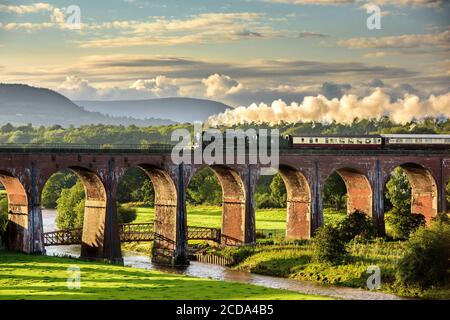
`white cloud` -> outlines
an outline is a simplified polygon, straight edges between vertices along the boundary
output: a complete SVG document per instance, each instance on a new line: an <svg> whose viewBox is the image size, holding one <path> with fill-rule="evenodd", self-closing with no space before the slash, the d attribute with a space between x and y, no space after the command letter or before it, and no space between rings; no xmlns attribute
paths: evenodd
<svg viewBox="0 0 450 320"><path fill-rule="evenodd" d="M81 48L138 46L151 45L175 45L191 43L198 43L228 41L275 36L277 32L267 25L263 14L248 12L240 12L238 13L205 13L192 16L186 19L168 19L164 17L154 17L152 21L117 21L87 25L83 25L83 30L108 30L113 29L118 31L119 35L112 37L106 37L91 39L80 43Z"/></svg>
<svg viewBox="0 0 450 320"><path fill-rule="evenodd" d="M72 99L75 100L91 99L97 97L97 89L91 86L88 80L80 78L79 76L67 76L64 82L59 85L57 89L58 91Z"/></svg>
<svg viewBox="0 0 450 320"><path fill-rule="evenodd" d="M339 99L328 99L322 95L305 97L300 104L294 102L288 105L280 99L272 102L270 106L263 103L258 105L254 103L248 107L243 107L227 110L223 113L210 117L207 123L211 126L240 124L254 122L276 124L282 122L294 123L304 121L310 121L350 123L357 117L363 119L379 118L386 115L398 123L403 123L416 119L420 119L428 116L437 117L441 116L450 117L450 93L439 96L432 96L422 101L417 95L405 94L403 98L391 103L390 97L377 87L372 94L361 99L354 95L344 95Z"/></svg>
<svg viewBox="0 0 450 320"><path fill-rule="evenodd" d="M153 93L155 96L160 97L179 96L179 87L175 79L170 79L162 75L160 75L152 79L140 79L134 82L130 87L130 89L134 89L138 91L145 91Z"/></svg>
<svg viewBox="0 0 450 320"><path fill-rule="evenodd" d="M263 0L264 2L275 3L289 4L304 5L335 5L352 4L358 1L356 0Z"/></svg>
<svg viewBox="0 0 450 320"><path fill-rule="evenodd" d="M397 36L377 37L363 37L344 40L338 42L339 45L354 49L375 48L414 48L426 46L432 46L444 48L450 48L450 29L439 33L429 34L409 34Z"/></svg>
<svg viewBox="0 0 450 320"><path fill-rule="evenodd" d="M228 95L236 93L243 89L242 84L226 75L221 75L217 74L210 75L207 79L203 79L202 82L206 88L206 96L212 98L219 98Z"/></svg>
<svg viewBox="0 0 450 320"><path fill-rule="evenodd" d="M442 6L445 0L371 0L367 2L370 2L380 6L390 5L391 6L401 6L422 7L437 7Z"/></svg>
<svg viewBox="0 0 450 320"><path fill-rule="evenodd" d="M0 12L12 13L21 15L23 14L40 12L41 11L50 11L54 8L51 4L45 3L33 3L35 4L27 5L10 5L0 4Z"/></svg>
<svg viewBox="0 0 450 320"><path fill-rule="evenodd" d="M400 6L423 7L437 7L442 5L445 0L262 0L263 2L274 3L290 4L301 5L346 5L367 2L373 3L378 5L395 6Z"/></svg>

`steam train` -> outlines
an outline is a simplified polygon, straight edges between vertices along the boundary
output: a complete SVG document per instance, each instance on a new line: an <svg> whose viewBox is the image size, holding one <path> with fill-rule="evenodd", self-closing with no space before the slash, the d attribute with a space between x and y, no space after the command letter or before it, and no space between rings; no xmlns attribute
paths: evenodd
<svg viewBox="0 0 450 320"><path fill-rule="evenodd" d="M287 135L279 138L279 147L286 149L343 149L436 149L446 149L450 151L450 134L385 134L363 135L322 135L300 134L298 135ZM251 143L259 143L261 136L250 137L245 135L245 133L241 133L236 136L237 139L242 139L247 147ZM202 140L203 149L212 142L208 140ZM196 137L193 144L194 148L199 146L198 142L200 137ZM224 136L223 146L226 146L226 139ZM268 141L267 144L270 145L270 137L267 137ZM201 132L204 137L206 132Z"/></svg>
<svg viewBox="0 0 450 320"><path fill-rule="evenodd" d="M374 149L399 148L412 149L416 148L425 149L450 149L450 135L430 134L389 134L367 135L310 135L305 134L293 136L289 135L284 137L284 141L280 144L285 147L296 148L315 148L360 149Z"/></svg>

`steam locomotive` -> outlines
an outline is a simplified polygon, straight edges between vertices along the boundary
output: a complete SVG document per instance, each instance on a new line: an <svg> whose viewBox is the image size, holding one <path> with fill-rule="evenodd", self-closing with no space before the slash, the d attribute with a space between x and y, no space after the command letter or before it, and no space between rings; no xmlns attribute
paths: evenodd
<svg viewBox="0 0 450 320"><path fill-rule="evenodd" d="M285 137L282 145L294 148L327 148L350 149L375 149L398 148L415 149L413 148L428 149L450 149L450 135L432 134L389 134L367 135L309 135L306 134L293 136L289 135Z"/></svg>

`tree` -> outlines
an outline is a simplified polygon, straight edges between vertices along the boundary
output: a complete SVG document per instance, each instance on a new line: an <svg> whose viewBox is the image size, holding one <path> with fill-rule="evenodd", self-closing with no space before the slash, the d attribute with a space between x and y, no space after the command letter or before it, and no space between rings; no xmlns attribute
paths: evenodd
<svg viewBox="0 0 450 320"><path fill-rule="evenodd" d="M42 194L42 206L45 208L54 209L57 205L57 201L61 194L62 189L68 189L72 187L76 183L77 179L76 175L69 171L60 171L51 176L49 180L46 183L43 189Z"/></svg>
<svg viewBox="0 0 450 320"><path fill-rule="evenodd" d="M124 176L119 182L117 198L119 203L143 202L147 205L153 205L154 201L154 193L153 186L150 179L142 169L138 168L130 168Z"/></svg>
<svg viewBox="0 0 450 320"><path fill-rule="evenodd" d="M85 193L83 184L79 180L72 188L68 188L62 189L61 195L57 201L57 209L56 224L59 229L64 229L80 227L82 226L84 217L84 211Z"/></svg>
<svg viewBox="0 0 450 320"><path fill-rule="evenodd" d="M390 211L386 213L385 220L390 227L388 234L393 238L399 240L404 240L408 239L411 233L421 226L425 226L425 217L421 214L411 213L407 211L393 207Z"/></svg>
<svg viewBox="0 0 450 320"><path fill-rule="evenodd" d="M421 226L425 224L425 217L421 214L411 213L411 188L408 179L404 170L399 167L394 170L394 171L390 179L386 185L387 190L386 197L390 203L391 209L386 212L386 220L388 227L388 234L395 239L403 240L408 239L411 233Z"/></svg>
<svg viewBox="0 0 450 320"><path fill-rule="evenodd" d="M386 197L392 206L403 212L404 211L409 211L411 206L411 188L407 177L405 172L402 168L398 167L393 171L391 178L386 185L387 190Z"/></svg>
<svg viewBox="0 0 450 320"><path fill-rule="evenodd" d="M340 175L335 171L326 181L324 187L324 191L323 200L326 205L335 207L336 211L339 211L345 207L345 196L347 192L345 184L343 180Z"/></svg>
<svg viewBox="0 0 450 320"><path fill-rule="evenodd" d="M446 195L447 207L447 211L449 211L450 213L450 179L446 186Z"/></svg>
<svg viewBox="0 0 450 320"><path fill-rule="evenodd" d="M450 256L450 224L439 221L433 221L429 228L422 227L417 230L405 244L405 254L399 262L396 275L397 280L404 286L417 286L423 289L433 285L445 283L449 280Z"/></svg>
<svg viewBox="0 0 450 320"><path fill-rule="evenodd" d="M189 185L187 192L187 199L188 203L196 205L204 204L213 205L221 205L222 199L222 190L218 180L215 174L209 168L205 168L198 172L192 179Z"/></svg>
<svg viewBox="0 0 450 320"><path fill-rule="evenodd" d="M5 233L8 221L8 200L6 196L7 195L0 194L0 245L3 241L4 233Z"/></svg>
<svg viewBox="0 0 450 320"><path fill-rule="evenodd" d="M286 204L287 198L287 194L285 185L283 180L280 174L278 172L273 178L271 183L270 184L270 189L271 195L270 193L271 202L274 206L280 208L285 206Z"/></svg>

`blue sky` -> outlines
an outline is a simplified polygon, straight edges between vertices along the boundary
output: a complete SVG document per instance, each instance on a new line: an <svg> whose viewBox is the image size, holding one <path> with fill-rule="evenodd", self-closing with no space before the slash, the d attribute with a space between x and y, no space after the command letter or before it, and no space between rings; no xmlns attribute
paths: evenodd
<svg viewBox="0 0 450 320"><path fill-rule="evenodd" d="M330 99L347 94L353 94L362 97L370 95L376 88L380 88L394 100L411 93L425 99L430 95L443 95L448 93L450 76L450 6L448 0L373 0L381 9L381 30L369 30L366 25L367 14L364 0L284 0L206 1L202 0L158 1L124 0L102 1L0 1L0 67L3 82L27 84L55 89L73 99L94 99L98 100L154 98L172 96L186 96L213 99L237 106L282 99L288 103L321 94ZM67 9L71 5L78 5L81 11L81 30L67 29Z"/></svg>

